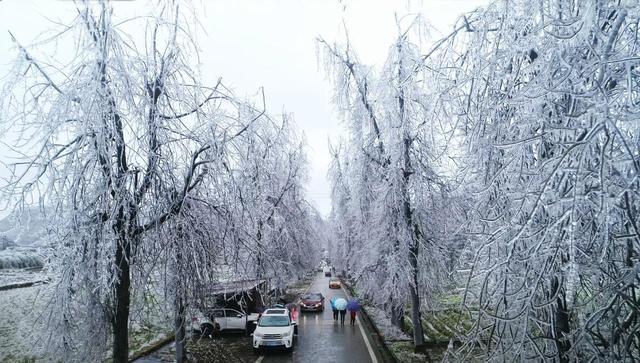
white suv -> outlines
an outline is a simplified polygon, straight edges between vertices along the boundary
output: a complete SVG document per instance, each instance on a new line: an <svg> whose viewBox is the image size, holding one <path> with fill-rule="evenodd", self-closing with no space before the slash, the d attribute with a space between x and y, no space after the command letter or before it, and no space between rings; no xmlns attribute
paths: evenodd
<svg viewBox="0 0 640 363"><path fill-rule="evenodd" d="M218 332L234 330L238 331L241 330L246 331L252 322L256 321L259 318L257 313L246 314L234 309L211 309L205 314L198 312L192 317L192 330L206 336L213 334L214 332Z"/></svg>
<svg viewBox="0 0 640 363"><path fill-rule="evenodd" d="M291 316L289 310L285 308L271 308L264 311L261 318L257 322L256 328L253 334L253 346L254 352L258 352L261 347L283 347L290 351L293 350L294 334L296 322L291 320Z"/></svg>

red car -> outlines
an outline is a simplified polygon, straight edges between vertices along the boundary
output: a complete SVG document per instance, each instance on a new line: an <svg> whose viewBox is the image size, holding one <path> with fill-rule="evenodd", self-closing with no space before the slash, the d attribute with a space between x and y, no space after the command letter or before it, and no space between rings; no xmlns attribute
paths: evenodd
<svg viewBox="0 0 640 363"><path fill-rule="evenodd" d="M320 293L307 293L302 297L300 305L300 311L324 311L324 296Z"/></svg>

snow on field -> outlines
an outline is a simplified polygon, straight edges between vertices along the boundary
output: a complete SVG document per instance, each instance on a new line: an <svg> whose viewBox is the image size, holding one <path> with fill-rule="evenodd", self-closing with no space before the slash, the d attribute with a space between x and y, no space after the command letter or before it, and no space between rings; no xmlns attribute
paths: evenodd
<svg viewBox="0 0 640 363"><path fill-rule="evenodd" d="M40 249L32 247L17 247L10 247L0 251L0 270L5 269L37 268L43 267L45 258Z"/></svg>
<svg viewBox="0 0 640 363"><path fill-rule="evenodd" d="M46 284L31 287L7 290L0 293L0 338L0 362L7 362L31 360L46 361L46 343L41 340L44 329L43 320L39 319L41 312L45 310L46 305L52 292L52 285Z"/></svg>
<svg viewBox="0 0 640 363"><path fill-rule="evenodd" d="M376 307L367 305L366 308L367 313L374 322L376 326L380 332L383 336L386 341L412 340L410 337L398 328L392 324L390 319L387 315L384 310Z"/></svg>
<svg viewBox="0 0 640 363"><path fill-rule="evenodd" d="M43 272L39 269L0 269L0 290L3 290L3 286L4 287L11 285L34 282L48 281L49 277Z"/></svg>
<svg viewBox="0 0 640 363"><path fill-rule="evenodd" d="M47 306L54 291L55 286L51 284L42 284L30 287L12 289L0 292L0 346L0 362L32 361L41 362L49 362L61 355L52 347L48 347L45 338L48 333L46 323L47 317L42 315L47 313ZM146 305L144 315L138 311L132 312L130 347L132 353L143 350L145 346L151 345L164 338L171 333L171 327L168 323L169 318L158 306L152 307ZM30 273L23 271L12 271L0 270L4 275L0 275L8 281L14 282L28 279L28 276L45 276L41 273ZM9 272L15 273L12 278ZM137 304L134 309L140 308Z"/></svg>

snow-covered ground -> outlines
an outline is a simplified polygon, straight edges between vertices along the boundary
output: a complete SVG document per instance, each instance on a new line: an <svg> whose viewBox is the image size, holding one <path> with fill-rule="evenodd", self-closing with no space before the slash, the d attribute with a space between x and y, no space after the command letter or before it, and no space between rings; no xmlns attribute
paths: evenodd
<svg viewBox="0 0 640 363"><path fill-rule="evenodd" d="M0 272L4 269L42 268L44 264L45 258L41 248L35 247L28 247L14 246L0 251Z"/></svg>
<svg viewBox="0 0 640 363"><path fill-rule="evenodd" d="M26 361L47 362L54 361L59 355L52 346L48 348L46 338L48 331L44 314L54 291L54 285L47 283L24 288L15 288L0 292L0 362L19 362ZM171 326L167 324L168 319L160 309L147 307L144 314L132 314L130 345L132 353L144 349L145 345L154 343L171 333ZM8 282L26 281L32 278L46 277L43 273L11 270L0 270L0 277Z"/></svg>
<svg viewBox="0 0 640 363"><path fill-rule="evenodd" d="M3 287L5 287L17 284L30 283L35 283L49 281L49 277L42 270L38 269L0 269L0 290L4 290Z"/></svg>
<svg viewBox="0 0 640 363"><path fill-rule="evenodd" d="M54 356L52 352L47 352L47 347L42 335L45 330L43 321L40 314L44 311L52 291L52 286L47 284L30 287L9 290L0 292L0 348L0 362L27 361L27 360L46 361L46 356Z"/></svg>
<svg viewBox="0 0 640 363"><path fill-rule="evenodd" d="M390 341L398 341L411 340L411 338L397 327L392 324L390 318L385 311L381 309L370 305L365 306L368 315L372 319L380 333L382 334L385 340Z"/></svg>

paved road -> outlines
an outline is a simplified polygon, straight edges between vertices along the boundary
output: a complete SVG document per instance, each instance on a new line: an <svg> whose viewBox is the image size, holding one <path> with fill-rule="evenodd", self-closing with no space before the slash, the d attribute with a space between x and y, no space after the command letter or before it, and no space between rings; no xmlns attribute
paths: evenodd
<svg viewBox="0 0 640 363"><path fill-rule="evenodd" d="M344 290L328 289L329 278L325 277L322 273L318 273L308 292L321 292L325 297L325 312L305 312L300 315L298 332L293 353L281 351L263 351L259 357L252 353L251 338L240 334L225 334L224 336L212 339L207 338L191 340L189 349L197 362L254 363L268 363L297 362L307 363L326 362L339 363L343 362L354 363L370 363L372 359L364 339L359 318L355 326L350 326L348 313L344 325L334 322L329 301L334 296L347 298ZM170 344L149 356L136 360L135 363L162 363L175 361L175 348ZM225 352L224 358L218 355L221 351Z"/></svg>
<svg viewBox="0 0 640 363"><path fill-rule="evenodd" d="M370 363L372 359L365 343L358 320L355 326L350 326L348 313L344 325L334 321L329 301L334 296L346 298L344 290L328 289L329 278L320 273L310 288L308 292L321 292L325 297L325 312L305 312L301 314L299 321L299 330L293 354L268 352L257 360L263 363L288 362L327 362Z"/></svg>

